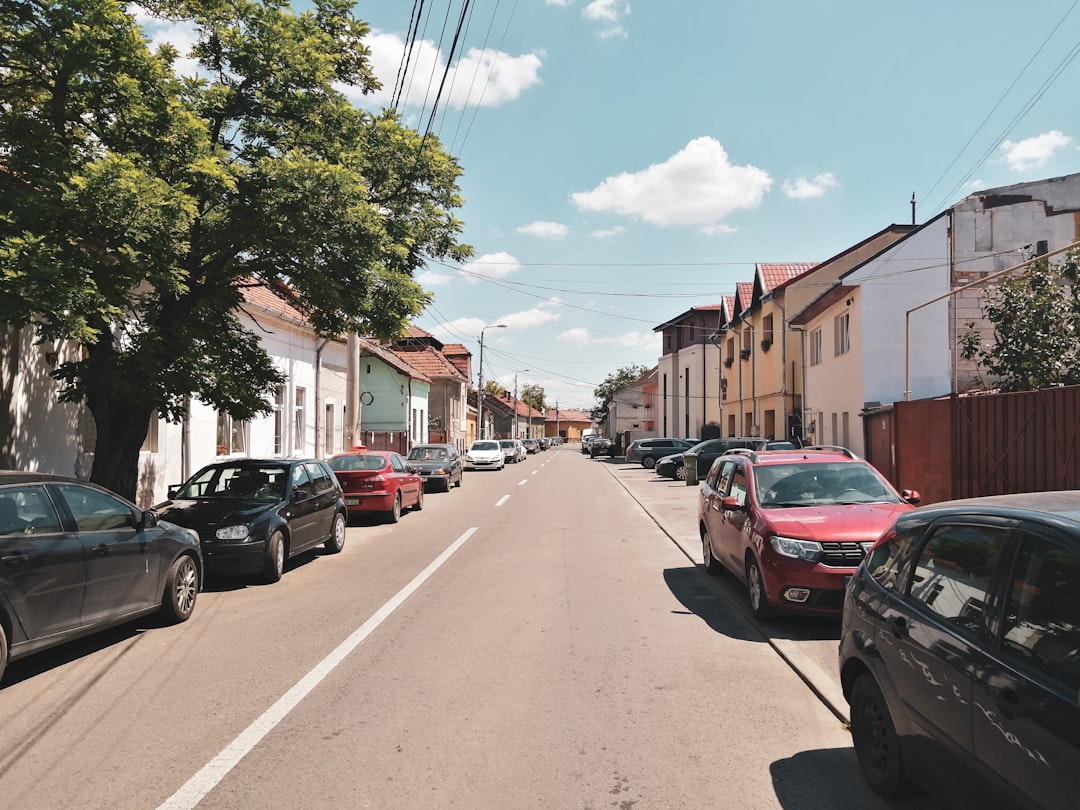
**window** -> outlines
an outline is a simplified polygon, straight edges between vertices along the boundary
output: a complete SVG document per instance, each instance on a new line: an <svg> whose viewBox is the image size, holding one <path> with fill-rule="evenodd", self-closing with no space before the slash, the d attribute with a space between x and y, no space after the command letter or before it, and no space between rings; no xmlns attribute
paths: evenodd
<svg viewBox="0 0 1080 810"><path fill-rule="evenodd" d="M283 385L277 385L275 391L274 416L274 455L284 455L285 409L285 389Z"/></svg>
<svg viewBox="0 0 1080 810"><path fill-rule="evenodd" d="M1005 649L1018 654L1027 662L1074 691L1080 688L1080 556L1042 537L1030 535L1023 540L1007 601L1003 642Z"/></svg>
<svg viewBox="0 0 1080 810"><path fill-rule="evenodd" d="M306 414L305 410L306 402L306 389L298 386L295 390L295 434L293 444L293 448L294 452L303 453L305 448L306 420Z"/></svg>
<svg viewBox="0 0 1080 810"><path fill-rule="evenodd" d="M746 473L744 469L735 465L732 475L730 489L727 495L737 497L740 507L746 504L748 485Z"/></svg>
<svg viewBox="0 0 1080 810"><path fill-rule="evenodd" d="M60 522L51 501L41 486L7 488L0 492L0 534L54 534L61 531Z"/></svg>
<svg viewBox="0 0 1080 810"><path fill-rule="evenodd" d="M1003 527L976 525L945 525L935 529L916 561L910 593L913 598L942 618L950 621L969 635L975 635L982 625L989 581L1007 538L1009 529Z"/></svg>
<svg viewBox="0 0 1080 810"><path fill-rule="evenodd" d="M217 455L226 455L246 452L246 432L247 426L245 422L233 419L229 414L219 411L217 419Z"/></svg>
<svg viewBox="0 0 1080 810"><path fill-rule="evenodd" d="M335 415L336 411L333 403L326 403L325 408L324 446L326 453L332 453L337 452Z"/></svg>
<svg viewBox="0 0 1080 810"><path fill-rule="evenodd" d="M66 502L80 532L103 531L115 531L121 529L134 529L135 523L131 508L121 501L103 492L87 487L74 484L62 484L57 486Z"/></svg>
<svg viewBox="0 0 1080 810"><path fill-rule="evenodd" d="M809 336L809 361L811 366L819 365L822 361L822 330L819 328L812 331Z"/></svg>
<svg viewBox="0 0 1080 810"><path fill-rule="evenodd" d="M156 410L151 416L148 427L147 433L140 450L147 452L158 452L159 434L159 416Z"/></svg>
<svg viewBox="0 0 1080 810"><path fill-rule="evenodd" d="M761 337L763 347L772 345L774 338L773 334L774 328L774 322L773 315L764 316L762 326L762 333Z"/></svg>
<svg viewBox="0 0 1080 810"><path fill-rule="evenodd" d="M291 484L294 491L304 492L310 495L316 495L314 485L307 469L307 465L297 465L293 470Z"/></svg>
<svg viewBox="0 0 1080 810"><path fill-rule="evenodd" d="M835 354L838 356L846 353L850 351L850 313L846 312L835 319L835 327L834 331L835 345Z"/></svg>
<svg viewBox="0 0 1080 810"><path fill-rule="evenodd" d="M726 359L733 361L735 356L735 337L729 337L727 341Z"/></svg>

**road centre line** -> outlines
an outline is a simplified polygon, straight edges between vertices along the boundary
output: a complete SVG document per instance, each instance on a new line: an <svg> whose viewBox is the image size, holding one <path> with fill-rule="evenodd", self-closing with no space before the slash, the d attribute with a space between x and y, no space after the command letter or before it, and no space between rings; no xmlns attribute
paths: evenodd
<svg viewBox="0 0 1080 810"><path fill-rule="evenodd" d="M496 502L495 506L500 507L509 499L510 495L505 495Z"/></svg>
<svg viewBox="0 0 1080 810"><path fill-rule="evenodd" d="M357 647L399 607L457 551L478 531L476 526L467 530L422 571L350 635L242 732L213 759L159 806L158 810L191 810L283 719Z"/></svg>
<svg viewBox="0 0 1080 810"><path fill-rule="evenodd" d="M522 480L518 482L518 486L522 486L525 485L528 481L528 479L522 479Z"/></svg>

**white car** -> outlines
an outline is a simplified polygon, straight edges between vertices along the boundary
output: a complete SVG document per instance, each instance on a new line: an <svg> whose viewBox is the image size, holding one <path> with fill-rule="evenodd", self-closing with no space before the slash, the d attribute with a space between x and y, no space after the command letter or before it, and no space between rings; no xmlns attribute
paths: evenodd
<svg viewBox="0 0 1080 810"><path fill-rule="evenodd" d="M504 453L505 463L517 463L524 460L527 454L526 449L522 441L515 439L503 439L498 441Z"/></svg>
<svg viewBox="0 0 1080 810"><path fill-rule="evenodd" d="M465 470L484 469L503 469L505 465L505 458L503 450L498 440L475 440L467 450L465 456Z"/></svg>

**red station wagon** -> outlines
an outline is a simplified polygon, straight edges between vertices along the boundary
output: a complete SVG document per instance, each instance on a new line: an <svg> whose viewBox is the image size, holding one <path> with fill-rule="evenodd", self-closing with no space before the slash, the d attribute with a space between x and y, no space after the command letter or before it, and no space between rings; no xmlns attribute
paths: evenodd
<svg viewBox="0 0 1080 810"><path fill-rule="evenodd" d="M751 609L757 619L767 619L778 611L837 615L842 611L845 579L854 573L869 548L893 522L898 514L912 509L919 499L917 491L898 493L874 467L843 448L805 448L801 450L732 450L716 459L699 491L699 526L705 569L712 575L728 569L747 584Z"/></svg>
<svg viewBox="0 0 1080 810"><path fill-rule="evenodd" d="M350 514L365 512L379 512L387 522L395 523L399 520L403 509L422 510L424 493L423 479L399 453L388 451L370 451L358 446L351 451L333 456L328 463L340 482L346 507Z"/></svg>

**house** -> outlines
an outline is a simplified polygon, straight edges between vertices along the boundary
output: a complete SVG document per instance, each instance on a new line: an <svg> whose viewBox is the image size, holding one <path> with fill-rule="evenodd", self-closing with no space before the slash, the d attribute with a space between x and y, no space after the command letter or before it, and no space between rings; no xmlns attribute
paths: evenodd
<svg viewBox="0 0 1080 810"><path fill-rule="evenodd" d="M624 448L633 440L648 436L656 436L656 411L658 367L655 366L638 379L618 390L609 405L606 426L611 438L615 439L619 448Z"/></svg>
<svg viewBox="0 0 1080 810"><path fill-rule="evenodd" d="M580 441L583 430L596 427L589 413L578 409L562 408L558 404L553 408L549 408L545 416L545 436L559 437L567 441Z"/></svg>
<svg viewBox="0 0 1080 810"><path fill-rule="evenodd" d="M721 375L715 338L725 319L724 304L712 304L694 307L653 329L662 333L662 354L657 363L657 412L653 435L690 437L699 435L701 426L711 419L716 420L720 415L719 401L709 402L708 392L719 392Z"/></svg>
<svg viewBox="0 0 1080 810"><path fill-rule="evenodd" d="M843 274L823 295L792 318L793 326L803 331L806 342L806 380L805 417L814 442L842 444L872 453L871 437L881 425L880 408L896 401L930 398L968 391L981 383L973 364L960 356L959 337L970 321L980 326L986 341L993 334L982 315L981 302L988 281L1033 257L1064 248L1080 239L1080 174L979 191L965 198ZM874 423L864 424L861 416L877 413ZM893 455L887 446L878 449L878 458Z"/></svg>
<svg viewBox="0 0 1080 810"><path fill-rule="evenodd" d="M360 424L361 434L359 443L374 449L390 449L406 455L412 445L426 442L428 435L428 417L431 380L395 353L390 347L371 340L361 339L359 380L362 408Z"/></svg>
<svg viewBox="0 0 1080 810"><path fill-rule="evenodd" d="M460 451L465 451L468 441L468 423L469 355L467 349L463 355L456 351L465 347L455 344L451 349L452 355L448 356L444 344L428 332L415 326L410 326L403 337L393 342L391 351L426 376L431 382L428 404L428 433L425 441L453 444Z"/></svg>

